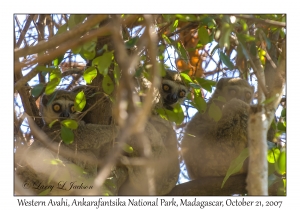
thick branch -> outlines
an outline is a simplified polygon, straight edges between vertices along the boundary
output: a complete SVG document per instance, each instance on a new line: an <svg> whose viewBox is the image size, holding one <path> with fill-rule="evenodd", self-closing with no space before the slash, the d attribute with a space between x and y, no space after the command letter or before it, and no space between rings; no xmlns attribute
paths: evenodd
<svg viewBox="0 0 300 210"><path fill-rule="evenodd" d="M267 132L268 128L267 126L268 122L266 120L265 109L260 105L257 106L259 107L255 107L250 114L248 122L248 134L249 156L249 166L247 180L247 188L249 195L256 195L254 196L263 195L268 195L268 175L267 152Z"/></svg>
<svg viewBox="0 0 300 210"><path fill-rule="evenodd" d="M245 194L247 193L246 188L246 174L240 174L242 175L231 176L226 182L223 188L221 188L221 187L224 177L205 177L201 179L197 180L195 180L175 186L172 190L168 195L173 196L208 196L212 195L216 196L227 196L235 194Z"/></svg>
<svg viewBox="0 0 300 210"><path fill-rule="evenodd" d="M256 22L257 23L264 23L262 24L277 26L282 27L286 27L286 23L285 22L281 22L267 19L261 19L257 18L252 15L235 15L236 17L244 19L250 19Z"/></svg>

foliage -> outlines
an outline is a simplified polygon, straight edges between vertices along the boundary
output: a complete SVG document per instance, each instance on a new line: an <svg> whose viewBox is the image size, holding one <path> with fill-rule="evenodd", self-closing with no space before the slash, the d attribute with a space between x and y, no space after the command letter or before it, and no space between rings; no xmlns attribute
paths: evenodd
<svg viewBox="0 0 300 210"><path fill-rule="evenodd" d="M222 77L242 77L257 87L257 73L253 65L258 57L259 63L265 71L273 61L276 66L286 55L280 50L285 43L286 35L286 30L285 26L286 16L282 14L255 15L189 14L154 15L157 40L157 51L155 63L144 43L148 35L145 31L147 20L146 16L140 15L116 15L122 23L122 41L128 54L136 54L140 57L136 68L128 67L134 69L130 74L140 77L152 78L152 71L157 61L161 70L162 75L166 67L179 71L183 80L191 88L183 109L178 103L173 110L161 109L156 110L160 116L179 125L189 120L189 110L195 109L202 113L207 112L217 122L221 117L221 109L213 102L209 107L206 102L213 91L217 81ZM96 84L96 78L101 78L101 85L103 92L115 102L114 93L118 88L122 79L122 71L120 61L116 55L117 46L113 47L112 30L104 30L107 23L113 25L114 17L103 15L102 22L91 24L82 32L74 33L74 28L81 27L91 19L93 15L26 15L30 29L21 27L18 23L20 18L25 16L15 16L16 28L15 26L16 49L20 48L15 56L21 61L15 64L15 71L22 75L22 70L29 66L36 72L31 78L27 77L25 83L29 83L32 88L31 94L36 100L42 93L51 94L58 87L77 83ZM280 140L285 139L286 127L286 106L278 106L282 110L280 116L276 116L271 126L275 131L275 136L272 140L278 141L269 151L268 162L271 169L270 175L275 173L283 176L286 172L285 160L286 156L285 146ZM78 126L77 121L66 120L61 122L61 136L65 144L73 143L74 138L73 130ZM75 100L75 110L81 113L86 103L86 97L84 92L79 92ZM25 84L18 75L15 87L17 91ZM31 51L26 51L27 47L37 42L36 46L41 47ZM73 32L73 37L66 41L60 41L62 36L66 36ZM40 41L45 39L49 44L51 40L56 40L55 44L43 45ZM126 145L123 151L132 152L132 146ZM263 104L268 104L274 101L271 95ZM40 80L34 82L29 80L37 74ZM38 36L38 40L30 34L33 29ZM74 71L79 69L79 77L74 76ZM79 66L80 61L84 62L84 70ZM237 171L229 169L228 176ZM36 23L39 23L43 28L38 28ZM30 107L25 107L27 113ZM47 28L50 33L45 33ZM31 64L26 62L31 59ZM183 132L182 128L179 132Z"/></svg>

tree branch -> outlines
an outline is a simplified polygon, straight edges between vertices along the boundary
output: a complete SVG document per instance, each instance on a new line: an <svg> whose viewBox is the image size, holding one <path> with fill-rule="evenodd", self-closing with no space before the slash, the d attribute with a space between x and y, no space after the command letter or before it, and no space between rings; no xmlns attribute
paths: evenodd
<svg viewBox="0 0 300 210"><path fill-rule="evenodd" d="M19 48L22 42L23 41L27 31L29 27L31 22L33 19L35 15L28 15L27 18L25 25L21 33L17 43L16 44L15 48Z"/></svg>
<svg viewBox="0 0 300 210"><path fill-rule="evenodd" d="M285 22L281 22L272 20L268 20L262 19L257 18L252 15L233 15L236 17L244 19L249 19L255 21L257 23L264 23L262 24L277 26L282 27L286 27L286 23Z"/></svg>
<svg viewBox="0 0 300 210"><path fill-rule="evenodd" d="M240 174L242 175L230 176L229 178L226 182L223 188L221 188L221 187L224 177L204 177L201 179L188 182L175 186L172 190L168 195L171 196L229 196L235 194L245 194L247 193L246 188L246 174Z"/></svg>
<svg viewBox="0 0 300 210"><path fill-rule="evenodd" d="M62 43L63 43L71 39L77 38L88 31L94 26L100 22L107 18L107 15L90 15L84 23L81 23L77 25L72 29L62 34L60 34L45 42L41 42L36 45L31 47L27 47L20 49L15 49L15 56L17 57L21 57L41 52L41 51L45 51L58 46Z"/></svg>
<svg viewBox="0 0 300 210"><path fill-rule="evenodd" d="M46 62L54 59L60 55L64 53L71 48L79 46L92 39L97 36L106 35L110 30L108 26L104 26L91 32L88 34L78 39L73 39L60 46L56 49L51 52L51 53L40 56L31 61L23 63L19 63L15 64L15 71L26 66L31 66L36 64L37 63L46 63ZM36 75L38 72L37 70L33 69L26 75L16 82L15 86L14 86L16 90L17 90Z"/></svg>

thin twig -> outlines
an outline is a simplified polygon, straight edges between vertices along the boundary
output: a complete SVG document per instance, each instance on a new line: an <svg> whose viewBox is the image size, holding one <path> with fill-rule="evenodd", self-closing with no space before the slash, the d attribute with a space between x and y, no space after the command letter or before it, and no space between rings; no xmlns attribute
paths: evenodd
<svg viewBox="0 0 300 210"><path fill-rule="evenodd" d="M36 140L44 145L45 147L54 152L58 152L58 149L60 155L65 158L74 157L74 150L66 146L60 145L59 147L59 143L53 141L44 131L39 128L33 120L28 114L24 112L20 119L23 120L26 118L30 127L31 132L33 135L35 140ZM75 156L80 160L85 160L88 162L86 163L94 164L95 162L94 158L88 157L85 154L79 153ZM97 164L99 165L103 165L104 160L97 160Z"/></svg>
<svg viewBox="0 0 300 210"><path fill-rule="evenodd" d="M92 39L98 36L100 36L106 34L110 31L108 26L104 26L104 27L97 29L86 35L78 39L73 39L67 42L59 47L48 54L45 54L36 58L33 60L24 63L24 62L19 64L19 63L15 64L15 70L25 67L34 65L37 63L45 63L49 61L54 59L60 55L66 52L68 49L79 46ZM37 70L33 69L25 76L18 81L16 83L14 87L17 90L36 75L38 72Z"/></svg>
<svg viewBox="0 0 300 210"><path fill-rule="evenodd" d="M107 15L90 15L84 23L81 23L75 26L73 29L62 34L60 34L45 42L41 42L34 46L20 49L15 49L15 56L18 57L24 57L24 56L33 54L48 50L52 48L56 47L65 42L71 39L77 38L88 31L94 26L102 21L107 18Z"/></svg>
<svg viewBox="0 0 300 210"><path fill-rule="evenodd" d="M229 37L234 40L234 41L237 45L239 44L243 46L241 47L243 47L245 51L244 51L246 55L247 58L248 56L251 65L253 69L253 71L255 74L256 75L259 87L260 87L264 94L264 96L267 96L268 95L268 91L265 86L265 83L258 74L259 74L259 72L258 68L261 68L261 64L259 60L258 60L260 64L258 66L256 65L255 64L252 58L252 57L246 47L247 46L245 46L240 42L239 42L237 38L233 36Z"/></svg>
<svg viewBox="0 0 300 210"><path fill-rule="evenodd" d="M278 68L277 67L275 63L270 56L266 47L264 44L262 44L262 49L266 52L266 57L274 69ZM259 37L261 41L261 43L263 43L264 42L262 37L261 33L259 33Z"/></svg>
<svg viewBox="0 0 300 210"><path fill-rule="evenodd" d="M27 31L31 23L31 22L33 19L35 15L28 15L27 18L25 25L20 35L17 43L16 44L15 48L19 48L21 44L25 37Z"/></svg>
<svg viewBox="0 0 300 210"><path fill-rule="evenodd" d="M69 49L72 48L77 47L92 39L96 37L105 36L107 36L110 32L110 26L104 26L100 28L92 31L82 37L78 39L78 38L73 39L65 43L59 47L48 54L43 55L36 58L30 61L23 63L25 62L15 64L15 71L24 67L28 67L34 65L38 63L45 63L49 61L54 59L60 55L64 53ZM35 76L38 72L37 70L33 69L26 75L16 82L14 86L15 90L17 90L21 87L27 82ZM126 24L129 23L133 21L138 17L134 15L132 15L123 21L125 25Z"/></svg>

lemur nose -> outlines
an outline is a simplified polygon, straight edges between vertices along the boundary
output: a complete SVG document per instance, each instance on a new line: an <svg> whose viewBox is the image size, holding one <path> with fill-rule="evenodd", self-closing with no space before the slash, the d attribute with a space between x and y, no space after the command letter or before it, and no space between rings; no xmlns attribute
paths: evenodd
<svg viewBox="0 0 300 210"><path fill-rule="evenodd" d="M61 113L60 116L60 117L67 118L70 116L69 112L65 111Z"/></svg>
<svg viewBox="0 0 300 210"><path fill-rule="evenodd" d="M178 102L177 101L178 99L177 94L173 93L175 94L170 94L167 96L167 100L172 103Z"/></svg>

